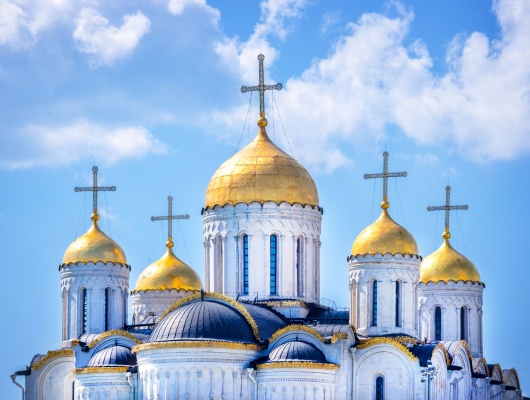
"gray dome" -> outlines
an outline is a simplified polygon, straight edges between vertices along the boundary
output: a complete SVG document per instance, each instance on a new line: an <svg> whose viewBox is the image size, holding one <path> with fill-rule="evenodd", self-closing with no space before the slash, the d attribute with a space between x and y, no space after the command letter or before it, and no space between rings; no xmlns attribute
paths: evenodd
<svg viewBox="0 0 530 400"><path fill-rule="evenodd" d="M155 327L149 338L148 342L159 342L189 340L213 340L228 341L248 343L257 343L251 326L245 318L235 307L217 300L209 298L203 300L197 299L184 304L168 313Z"/></svg>
<svg viewBox="0 0 530 400"><path fill-rule="evenodd" d="M296 340L282 344L274 349L270 352L268 362L279 362L300 361L322 363L327 363L325 356L316 346L308 342Z"/></svg>
<svg viewBox="0 0 530 400"><path fill-rule="evenodd" d="M120 345L114 345L101 350L100 350L93 354L88 363L86 367L114 366L136 366L136 356L132 353L130 349L124 346Z"/></svg>
<svg viewBox="0 0 530 400"><path fill-rule="evenodd" d="M269 339L274 333L280 329L284 328L288 323L284 319L282 315L266 307L266 306L250 304L249 303L241 302L240 304L245 307L256 323L261 337L263 339Z"/></svg>

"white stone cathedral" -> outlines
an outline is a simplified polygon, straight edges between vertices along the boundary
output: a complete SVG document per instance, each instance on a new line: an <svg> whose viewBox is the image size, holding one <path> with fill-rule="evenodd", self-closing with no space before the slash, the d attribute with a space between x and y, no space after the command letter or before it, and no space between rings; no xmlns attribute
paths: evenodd
<svg viewBox="0 0 530 400"><path fill-rule="evenodd" d="M441 247L423 259L412 235L391 218L386 193L386 178L404 173L388 173L386 152L384 173L367 176L382 178L385 186L381 216L356 237L348 257L350 304L349 311L341 311L320 303L320 260L322 209L314 181L304 167L270 140L266 131L267 121L262 111L255 140L220 166L209 182L202 211L204 243L204 287L197 273L174 255L170 230L165 255L142 272L132 292L129 286L130 266L121 247L98 228L97 191L113 189L94 186L78 190L95 191L91 228L68 247L59 268L61 285L63 330L60 349L36 355L26 369L15 372L11 379L26 378L22 390L26 400L105 400L109 399L134 400L235 399L269 400L498 399L523 399L517 372L486 360L483 355L482 308L484 284L475 265L451 246L448 213L451 208L448 187L446 205L433 208L446 210L446 226ZM167 219L170 228L173 218L170 197ZM247 90L266 90L260 71L260 85ZM132 319L127 316L130 295L132 304Z"/></svg>

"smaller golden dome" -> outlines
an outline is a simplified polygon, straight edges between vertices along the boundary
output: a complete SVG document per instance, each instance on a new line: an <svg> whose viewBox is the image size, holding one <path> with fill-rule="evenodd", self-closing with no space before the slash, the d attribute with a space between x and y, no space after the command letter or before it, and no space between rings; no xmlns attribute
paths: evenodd
<svg viewBox="0 0 530 400"><path fill-rule="evenodd" d="M82 262L86 263L91 262L97 263L98 261L126 264L127 262L125 254L119 245L112 239L100 230L98 224L99 216L96 211L91 217L93 223L86 233L72 242L67 249L63 257L63 264Z"/></svg>
<svg viewBox="0 0 530 400"><path fill-rule="evenodd" d="M406 254L417 255L418 251L416 242L413 236L404 228L395 222L390 216L388 212L389 205L387 201L383 201L381 205L383 210L379 218L359 234L353 243L351 253L354 256L359 255L363 256L367 254L373 255L377 253L383 254L390 253L393 255L398 254Z"/></svg>
<svg viewBox="0 0 530 400"><path fill-rule="evenodd" d="M424 283L442 281L447 282L451 280L456 282L461 281L481 282L480 275L475 265L467 258L455 250L451 245L447 237L444 241L439 249L423 259L420 269L420 281ZM449 234L444 236L451 236Z"/></svg>
<svg viewBox="0 0 530 400"><path fill-rule="evenodd" d="M134 292L152 290L183 290L200 291L202 288L202 283L198 274L189 266L176 257L172 250L173 244L170 238L167 243L167 250L162 258L148 266L140 275L137 281Z"/></svg>

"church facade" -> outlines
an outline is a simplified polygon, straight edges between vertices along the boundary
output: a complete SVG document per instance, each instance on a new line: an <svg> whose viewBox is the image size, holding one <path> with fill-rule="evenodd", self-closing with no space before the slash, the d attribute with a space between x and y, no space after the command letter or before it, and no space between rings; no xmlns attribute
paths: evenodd
<svg viewBox="0 0 530 400"><path fill-rule="evenodd" d="M262 107L255 140L220 166L209 182L202 211L204 250L204 284L197 273L174 254L171 227L173 218L170 197L167 219L169 228L165 255L143 271L132 291L129 284L130 267L123 249L98 227L97 191L97 167L94 171L94 186L80 189L95 192L91 228L68 247L59 268L62 300L62 339L60 348L34 357L27 368L14 373L13 380L24 378L25 399L125 400L214 399L294 400L475 399L523 399L516 371L487 360L483 354L482 307L484 285L475 265L451 246L448 212L458 206L450 206L448 187L446 205L433 208L446 211L446 224L440 249L423 258L412 235L391 218L385 185L389 176L401 176L388 172L388 152L385 156L384 173L364 177L383 178L384 190L380 217L356 236L348 256L350 305L347 312L320 304L320 240L323 212L314 181L303 166L271 141L266 132L267 121ZM264 85L260 68L260 95L269 87ZM131 302L132 319L126 314Z"/></svg>

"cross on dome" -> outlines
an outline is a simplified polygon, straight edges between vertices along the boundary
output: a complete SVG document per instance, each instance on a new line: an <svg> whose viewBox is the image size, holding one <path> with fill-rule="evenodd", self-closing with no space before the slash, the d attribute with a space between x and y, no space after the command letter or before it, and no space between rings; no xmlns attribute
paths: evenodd
<svg viewBox="0 0 530 400"><path fill-rule="evenodd" d="M98 169L97 165L92 167L93 175L93 185L90 187L75 187L74 190L76 192L82 192L93 191L93 213L90 218L94 221L99 220L99 216L97 211L98 209L98 197L97 193L100 191L116 191L116 186L97 186L97 175Z"/></svg>
<svg viewBox="0 0 530 400"><path fill-rule="evenodd" d="M446 185L446 204L443 206L428 206L426 211L434 211L445 210L445 227L444 232L441 236L445 239L449 239L451 236L449 228L450 226L450 210L468 210L468 205L450 205L450 197L451 187Z"/></svg>
<svg viewBox="0 0 530 400"><path fill-rule="evenodd" d="M259 54L257 58L258 58L259 62L259 84L256 86L241 86L241 92L245 93L249 91L258 91L260 96L260 117L265 117L264 100L264 94L266 90L281 90L283 86L280 82L274 85L264 85L264 74L263 61L266 57L262 54Z"/></svg>
<svg viewBox="0 0 530 400"><path fill-rule="evenodd" d="M364 179L383 178L383 200L381 203L381 209L387 209L391 206L388 201L388 177L407 177L407 171L399 172L388 172L388 160L389 154L386 150L383 154L384 161L383 166L383 173L369 174L364 174Z"/></svg>
<svg viewBox="0 0 530 400"><path fill-rule="evenodd" d="M169 195L167 199L168 201L168 212L167 216L152 216L151 221L168 220L168 240L165 247L171 248L173 247L172 234L172 220L188 219L190 218L189 214L181 215L172 215L172 205L173 197Z"/></svg>

